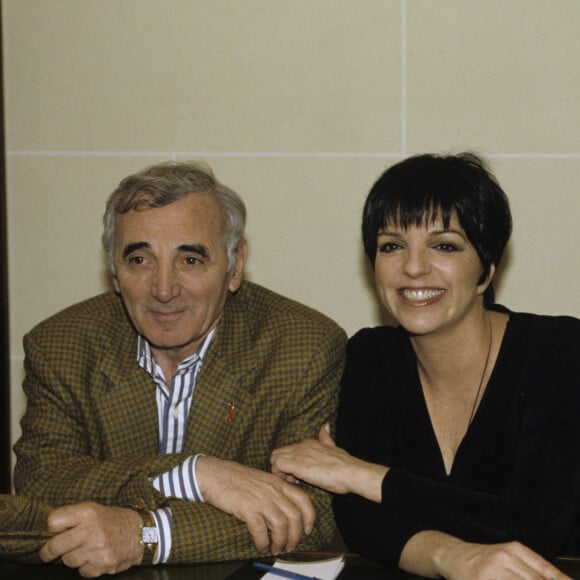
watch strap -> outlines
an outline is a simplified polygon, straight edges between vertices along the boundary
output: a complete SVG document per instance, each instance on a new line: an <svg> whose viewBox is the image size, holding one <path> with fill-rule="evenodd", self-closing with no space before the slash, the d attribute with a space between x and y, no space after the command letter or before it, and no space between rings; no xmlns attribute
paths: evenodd
<svg viewBox="0 0 580 580"><path fill-rule="evenodd" d="M142 519L142 521L139 527L139 541L143 548L143 556L141 565L152 565L157 550L158 542L158 531L155 519L149 511L141 509L136 506L134 508Z"/></svg>

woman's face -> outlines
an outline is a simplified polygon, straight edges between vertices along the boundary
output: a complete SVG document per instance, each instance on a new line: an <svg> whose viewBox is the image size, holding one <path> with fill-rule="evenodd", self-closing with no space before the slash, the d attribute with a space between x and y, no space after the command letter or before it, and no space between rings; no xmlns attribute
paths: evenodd
<svg viewBox="0 0 580 580"><path fill-rule="evenodd" d="M460 225L457 216L453 215L448 228L444 228L442 220L438 218L433 222L404 229L391 223L378 232L375 262L375 281L379 297L387 309L408 332L414 335L424 335L443 332L452 329L463 322L483 308L483 295L495 270L492 264L489 278L478 285L483 269L476 251Z"/></svg>

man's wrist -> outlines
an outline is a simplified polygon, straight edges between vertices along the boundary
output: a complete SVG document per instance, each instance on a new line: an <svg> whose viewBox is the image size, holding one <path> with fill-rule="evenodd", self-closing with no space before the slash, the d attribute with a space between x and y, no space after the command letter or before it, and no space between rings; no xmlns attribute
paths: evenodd
<svg viewBox="0 0 580 580"><path fill-rule="evenodd" d="M154 518L149 512L142 512L139 514L142 518L143 522L140 531L140 542L143 547L143 556L141 564L144 565L150 565L154 562L159 540L158 531Z"/></svg>
<svg viewBox="0 0 580 580"><path fill-rule="evenodd" d="M138 535L139 543L143 548L143 553L141 563L141 565L150 565L154 563L159 543L159 532L156 521L151 512L140 507L140 505L133 506L133 508L141 518L141 522L138 529Z"/></svg>
<svg viewBox="0 0 580 580"><path fill-rule="evenodd" d="M195 493L197 497L197 501L205 503L205 500L202 493L198 482L197 475L197 465L199 458L205 456L202 454L196 454L192 459L192 466L191 470L192 472L193 486L195 490Z"/></svg>
<svg viewBox="0 0 580 580"><path fill-rule="evenodd" d="M186 458L183 462L177 465L171 469L157 476L150 479L150 485L156 490L166 497L174 497L191 501L203 503L205 501L203 495L197 482L196 469L197 461L204 454L196 454Z"/></svg>

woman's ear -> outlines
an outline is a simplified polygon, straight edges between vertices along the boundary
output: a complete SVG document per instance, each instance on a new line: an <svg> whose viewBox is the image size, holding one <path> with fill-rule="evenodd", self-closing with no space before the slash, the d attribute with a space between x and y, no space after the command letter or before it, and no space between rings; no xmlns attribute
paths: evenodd
<svg viewBox="0 0 580 580"><path fill-rule="evenodd" d="M496 272L496 267L494 263L490 264L489 272L485 280L478 285L478 294L483 294L487 289L491 283L493 279Z"/></svg>

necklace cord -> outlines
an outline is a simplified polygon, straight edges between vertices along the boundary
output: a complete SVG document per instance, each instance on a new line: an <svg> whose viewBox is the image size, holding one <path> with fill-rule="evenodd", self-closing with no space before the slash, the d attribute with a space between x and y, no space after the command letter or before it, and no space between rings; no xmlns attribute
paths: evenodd
<svg viewBox="0 0 580 580"><path fill-rule="evenodd" d="M479 384L472 407L468 423L468 427L470 426L473 420L482 388L488 365L490 357L492 342L492 332L491 321L488 314L488 319L489 337L487 353L484 365L482 374L480 379Z"/></svg>

